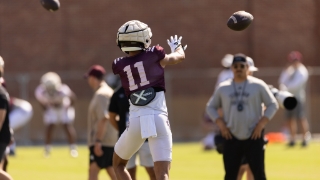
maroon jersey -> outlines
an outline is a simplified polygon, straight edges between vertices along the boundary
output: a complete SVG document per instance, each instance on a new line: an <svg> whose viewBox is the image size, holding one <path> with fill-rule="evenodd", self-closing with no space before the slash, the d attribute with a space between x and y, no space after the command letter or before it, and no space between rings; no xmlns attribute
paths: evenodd
<svg viewBox="0 0 320 180"><path fill-rule="evenodd" d="M164 49L160 46L153 46L138 54L134 56L128 57L124 57L115 59L112 66L113 72L115 74L119 74L121 79L122 85L125 90L126 95L129 96L131 93L151 87L157 88L165 91L164 68L160 64L160 60L164 59L165 55Z"/></svg>

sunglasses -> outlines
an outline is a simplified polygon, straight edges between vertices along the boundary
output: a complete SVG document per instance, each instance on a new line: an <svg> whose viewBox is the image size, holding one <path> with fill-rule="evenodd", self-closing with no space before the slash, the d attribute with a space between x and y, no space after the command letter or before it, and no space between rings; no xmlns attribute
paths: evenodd
<svg viewBox="0 0 320 180"><path fill-rule="evenodd" d="M243 64L234 64L233 67L235 69L239 69L237 68L244 69L245 67L245 65Z"/></svg>

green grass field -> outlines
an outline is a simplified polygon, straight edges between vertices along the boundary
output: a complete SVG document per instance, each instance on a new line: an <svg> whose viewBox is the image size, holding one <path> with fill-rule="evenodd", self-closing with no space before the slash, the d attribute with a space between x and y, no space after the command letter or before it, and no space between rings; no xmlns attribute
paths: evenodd
<svg viewBox="0 0 320 180"><path fill-rule="evenodd" d="M88 149L84 146L79 146L79 158L73 158L69 156L68 147L52 147L52 155L48 158L43 157L43 148L39 146L35 147L18 147L16 157L10 157L8 171L15 180L86 180L88 168ZM266 155L266 171L268 179L273 180L320 180L320 142L312 142L308 148L301 148L299 145L291 149L286 148L284 144L268 144ZM200 143L175 143L173 146L173 160L170 173L170 179L177 180L222 180L224 175L222 156L215 151L202 151ZM138 169L138 180L148 180L147 175L144 169L140 167ZM106 180L110 178L102 170L99 177Z"/></svg>

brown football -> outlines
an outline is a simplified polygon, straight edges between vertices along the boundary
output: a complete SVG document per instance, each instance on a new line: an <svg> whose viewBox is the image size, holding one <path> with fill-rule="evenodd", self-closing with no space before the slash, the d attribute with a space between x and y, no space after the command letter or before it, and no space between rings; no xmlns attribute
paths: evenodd
<svg viewBox="0 0 320 180"><path fill-rule="evenodd" d="M250 13L243 11L237 11L229 18L227 22L227 26L231 29L237 31L241 31L247 28L252 22L254 18L253 17Z"/></svg>
<svg viewBox="0 0 320 180"><path fill-rule="evenodd" d="M54 12L52 11L56 11L60 8L60 4L59 0L40 0L41 3L43 7L49 11Z"/></svg>

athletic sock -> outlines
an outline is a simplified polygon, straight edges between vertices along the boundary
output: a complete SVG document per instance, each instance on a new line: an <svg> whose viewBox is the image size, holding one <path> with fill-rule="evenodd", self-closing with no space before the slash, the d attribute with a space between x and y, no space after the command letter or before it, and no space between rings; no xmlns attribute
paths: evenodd
<svg viewBox="0 0 320 180"><path fill-rule="evenodd" d="M77 145L75 144L70 144L70 150L76 150L77 149Z"/></svg>

